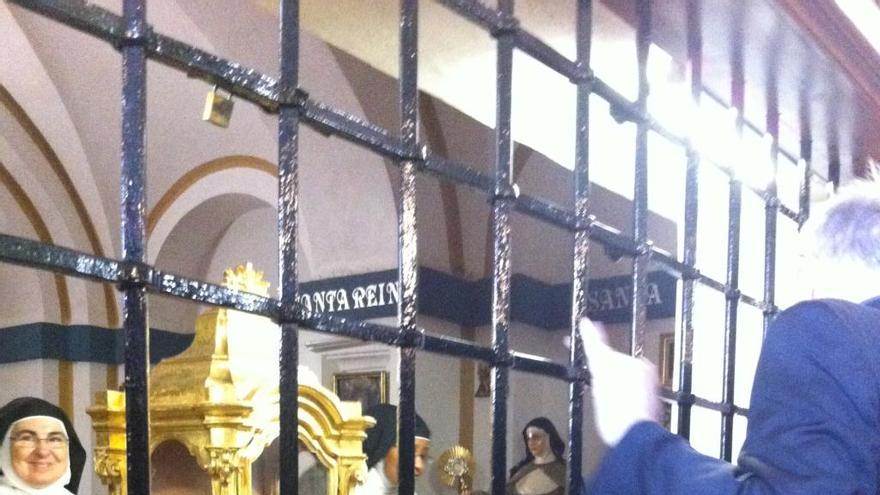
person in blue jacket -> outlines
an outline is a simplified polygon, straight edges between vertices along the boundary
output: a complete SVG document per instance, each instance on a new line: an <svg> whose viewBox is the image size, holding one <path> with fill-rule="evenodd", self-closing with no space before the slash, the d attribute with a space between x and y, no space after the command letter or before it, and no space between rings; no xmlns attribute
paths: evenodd
<svg viewBox="0 0 880 495"><path fill-rule="evenodd" d="M815 224L815 256L810 267L815 272L814 295L824 298L799 303L780 313L768 328L755 375L748 419L747 435L736 466L695 452L682 437L671 434L651 419L656 417L656 373L647 362L615 352L605 342L600 330L586 320L580 328L592 377L591 388L598 432L609 448L592 478L584 482L585 494L656 495L736 495L768 494L789 495L880 494L880 267L880 189L876 183L867 182L841 192Z"/></svg>

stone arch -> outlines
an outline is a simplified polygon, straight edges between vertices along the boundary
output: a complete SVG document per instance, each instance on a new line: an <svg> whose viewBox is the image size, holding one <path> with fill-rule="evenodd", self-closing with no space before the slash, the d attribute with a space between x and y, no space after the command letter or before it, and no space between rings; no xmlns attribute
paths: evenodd
<svg viewBox="0 0 880 495"><path fill-rule="evenodd" d="M78 228L69 232L70 240L62 244L101 256L113 256L112 236L92 169L76 127L64 104L64 100L44 64L34 50L28 34L8 6L0 4L0 28L4 33L5 42L0 47L0 58L16 59L16 65L0 68L0 104L17 127L28 136L40 159L45 162L50 177L56 180L70 206L73 222ZM92 323L113 326L118 325L118 311L115 292L111 286L104 286L98 303L101 310L88 320ZM61 233L54 227L50 228L57 237ZM7 166L12 167L7 156ZM96 291L87 291L91 295Z"/></svg>

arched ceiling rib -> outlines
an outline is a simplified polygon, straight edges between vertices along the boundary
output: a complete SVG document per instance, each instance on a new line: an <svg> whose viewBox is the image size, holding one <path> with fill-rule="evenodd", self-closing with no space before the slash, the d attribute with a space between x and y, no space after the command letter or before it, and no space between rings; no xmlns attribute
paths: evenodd
<svg viewBox="0 0 880 495"><path fill-rule="evenodd" d="M41 241L64 246L102 256L106 255L91 216L66 167L40 130L6 89L0 84L0 124L9 153L23 153L28 161L20 166L27 168L28 172L42 177L40 188L46 188L48 193L40 204L46 215L61 219L59 224L68 234L64 236L52 236L32 202L26 200L27 194L7 168L3 183L12 189L21 192L16 196L24 198L18 203L35 225L35 229ZM102 285L103 304L107 325L114 327L118 324L118 314L114 290L110 285ZM62 316L70 321L71 315L69 307L62 311ZM63 301L69 299L65 285ZM87 302L82 309L89 308Z"/></svg>
<svg viewBox="0 0 880 495"><path fill-rule="evenodd" d="M0 103L17 120L17 124L28 134L65 189L87 236L89 247L94 254L102 255L115 252L105 210L102 205L96 176L83 146L84 142L67 107L69 99L55 84L51 71L51 65L46 65L37 50L43 48L44 39L37 37L37 43L31 43L31 36L13 13L6 2L0 4L0 30L3 34L3 41L0 45L0 59L16 61L0 65Z"/></svg>
<svg viewBox="0 0 880 495"><path fill-rule="evenodd" d="M219 158L194 168L185 174L172 185L155 205L148 215L146 228L147 236L150 236L156 225L171 206L186 190L192 187L195 183L209 175L233 168L245 168L257 170L277 179L277 166L265 161L252 157L241 155Z"/></svg>
<svg viewBox="0 0 880 495"><path fill-rule="evenodd" d="M1 161L0 163L0 184L4 185L12 196L35 232L39 241L45 243L54 244L53 239L45 222L33 202ZM61 323L67 324L71 323L71 308L66 276L58 274L53 274Z"/></svg>

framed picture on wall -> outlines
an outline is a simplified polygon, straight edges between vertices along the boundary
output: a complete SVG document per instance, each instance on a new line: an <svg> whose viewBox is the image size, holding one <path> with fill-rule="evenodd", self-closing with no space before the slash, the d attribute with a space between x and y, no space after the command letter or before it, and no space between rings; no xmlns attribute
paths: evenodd
<svg viewBox="0 0 880 495"><path fill-rule="evenodd" d="M333 375L333 391L341 400L361 402L363 412L374 405L387 402L388 398L388 373L384 371L370 371L362 372L337 373Z"/></svg>

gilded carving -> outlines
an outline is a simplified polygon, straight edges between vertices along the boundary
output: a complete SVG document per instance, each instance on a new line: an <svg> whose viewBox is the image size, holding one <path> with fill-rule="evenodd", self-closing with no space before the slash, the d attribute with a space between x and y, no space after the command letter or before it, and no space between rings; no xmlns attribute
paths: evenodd
<svg viewBox="0 0 880 495"><path fill-rule="evenodd" d="M254 270L252 263L248 262L244 265L240 265L234 269L228 269L224 271L224 280L223 285L228 288L235 289L263 296L268 296L269 282L263 279L263 272Z"/></svg>
<svg viewBox="0 0 880 495"><path fill-rule="evenodd" d="M95 471L102 483L108 486L110 495L122 495L124 491L123 476L126 471L125 451L119 452L115 452L111 449L106 447L97 447L95 453L94 461L95 465Z"/></svg>
<svg viewBox="0 0 880 495"><path fill-rule="evenodd" d="M150 373L151 452L161 443L171 440L181 443L212 478L212 495L251 495L251 465L279 435L278 410L279 395L277 358L280 348L280 329L269 319L223 308L208 310L197 318L194 342L182 353L159 363ZM298 402L298 437L327 472L327 495L347 495L353 486L363 481L366 469L362 443L372 420L362 416L359 403L342 401L313 378L301 373ZM89 409L96 435L95 470L112 495L124 493L126 477L125 462L125 404L123 392L107 391L97 394L95 405ZM269 283L249 263L224 272L224 286L260 295L268 295Z"/></svg>
<svg viewBox="0 0 880 495"><path fill-rule="evenodd" d="M219 482L222 487L227 487L231 481L234 481L234 475L238 474L240 467L237 448L230 448L206 446L205 449L208 455L208 461L206 469L211 475L213 479Z"/></svg>

